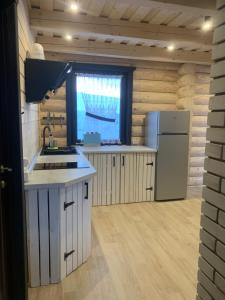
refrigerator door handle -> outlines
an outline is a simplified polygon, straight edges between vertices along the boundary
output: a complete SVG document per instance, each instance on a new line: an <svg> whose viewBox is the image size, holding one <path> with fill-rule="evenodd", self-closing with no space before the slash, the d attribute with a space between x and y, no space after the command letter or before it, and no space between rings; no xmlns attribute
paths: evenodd
<svg viewBox="0 0 225 300"><path fill-rule="evenodd" d="M157 146L156 148L158 151L159 147L159 139L160 135L157 135Z"/></svg>

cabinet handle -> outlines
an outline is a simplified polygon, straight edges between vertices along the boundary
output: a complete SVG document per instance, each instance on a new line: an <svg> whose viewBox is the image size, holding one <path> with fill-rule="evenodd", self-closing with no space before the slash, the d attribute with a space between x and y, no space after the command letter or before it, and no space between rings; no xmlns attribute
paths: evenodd
<svg viewBox="0 0 225 300"><path fill-rule="evenodd" d="M153 189L153 187L149 187L151 188L146 188L146 191L150 190L151 192Z"/></svg>
<svg viewBox="0 0 225 300"><path fill-rule="evenodd" d="M88 199L89 197L88 191L89 192L88 186L88 182L85 182L86 190L86 197L85 195L84 199Z"/></svg>
<svg viewBox="0 0 225 300"><path fill-rule="evenodd" d="M68 209L67 208L75 203L74 201L70 202L67 202L69 203L64 202L64 210Z"/></svg>
<svg viewBox="0 0 225 300"><path fill-rule="evenodd" d="M149 163L146 163L146 165L150 165L153 166L153 162Z"/></svg>
<svg viewBox="0 0 225 300"><path fill-rule="evenodd" d="M64 253L64 260L65 260L76 251L74 250L71 251L67 253Z"/></svg>
<svg viewBox="0 0 225 300"><path fill-rule="evenodd" d="M115 155L113 158L113 167L115 167Z"/></svg>
<svg viewBox="0 0 225 300"><path fill-rule="evenodd" d="M122 166L125 166L125 156L122 156Z"/></svg>

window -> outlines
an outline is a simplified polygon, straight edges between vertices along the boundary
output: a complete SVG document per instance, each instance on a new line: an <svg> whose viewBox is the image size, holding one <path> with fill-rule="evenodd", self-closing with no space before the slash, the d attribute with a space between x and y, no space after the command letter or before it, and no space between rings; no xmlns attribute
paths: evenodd
<svg viewBox="0 0 225 300"><path fill-rule="evenodd" d="M69 145L83 142L84 134L88 132L96 132L100 133L103 144L115 144L119 143L126 144L131 144L131 128L132 96L132 92L133 68L100 65L80 64L74 63L72 73L67 81L67 141Z"/></svg>
<svg viewBox="0 0 225 300"><path fill-rule="evenodd" d="M77 98L77 139L82 141L85 133L95 131L100 133L102 142L105 143L120 143L120 116L121 86L121 76L89 74L77 74L76 86Z"/></svg>

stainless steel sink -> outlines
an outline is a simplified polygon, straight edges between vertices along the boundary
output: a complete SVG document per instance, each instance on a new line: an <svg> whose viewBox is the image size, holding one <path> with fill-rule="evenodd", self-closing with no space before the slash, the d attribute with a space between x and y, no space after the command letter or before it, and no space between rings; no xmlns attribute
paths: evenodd
<svg viewBox="0 0 225 300"><path fill-rule="evenodd" d="M78 155L79 154L74 146L66 146L68 147L64 147L52 148L48 147L42 148L42 150L40 154L41 155L70 155L74 154Z"/></svg>

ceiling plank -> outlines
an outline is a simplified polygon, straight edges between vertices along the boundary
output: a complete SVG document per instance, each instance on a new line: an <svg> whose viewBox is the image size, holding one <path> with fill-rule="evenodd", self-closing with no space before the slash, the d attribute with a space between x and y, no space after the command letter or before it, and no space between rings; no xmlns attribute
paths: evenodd
<svg viewBox="0 0 225 300"><path fill-rule="evenodd" d="M154 8L156 8L168 10L175 12L177 11L182 12L190 13L194 15L203 16L215 16L216 12L216 1L214 0L138 0L138 3L139 7ZM137 4L137 0L122 0L121 2L117 2L121 4L121 3L129 5L135 5ZM106 0L106 4L107 2L111 2L111 0Z"/></svg>
<svg viewBox="0 0 225 300"><path fill-rule="evenodd" d="M170 3L169 4L177 5L181 5L191 7L195 7L199 8L210 9L215 10L216 8L216 0L182 0L156 0L152 2Z"/></svg>
<svg viewBox="0 0 225 300"><path fill-rule="evenodd" d="M151 47L141 46L134 46L118 44L110 44L102 42L91 41L75 40L67 42L62 38L53 38L41 36L37 38L37 42L43 45L45 51L54 52L76 54L81 54L101 56L115 57L122 58L135 59L139 59L148 61L150 60L161 61L186 62L206 64L211 64L211 53L202 52L196 52L181 50L176 50L172 52L168 52L167 49Z"/></svg>
<svg viewBox="0 0 225 300"><path fill-rule="evenodd" d="M207 50L210 49L212 42L212 32L204 33L201 31L155 24L146 24L135 22L96 17L62 12L53 12L34 9L30 10L31 22L31 26L35 31L48 32L63 34L79 35L89 37L98 36L107 38L132 39L138 40L141 42L152 40L164 42L183 43L194 48L199 48Z"/></svg>
<svg viewBox="0 0 225 300"><path fill-rule="evenodd" d="M114 65L127 66L131 66L138 67L144 69L148 68L146 69L152 68L150 69L165 70L178 70L180 66L180 63L168 62L166 65L164 62L152 61L137 60L133 59L115 58L102 56L96 56L79 54L61 53L53 52L49 52L45 51L45 53L46 59L53 60L67 61L67 62L71 61L88 63L107 64ZM206 68L209 66L205 66L201 65L202 67Z"/></svg>
<svg viewBox="0 0 225 300"><path fill-rule="evenodd" d="M49 1L44 0L40 0L40 9L46 10L50 11L53 10L53 0L47 0Z"/></svg>

